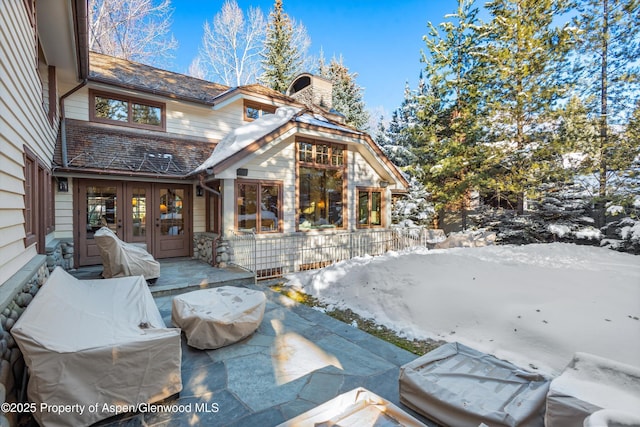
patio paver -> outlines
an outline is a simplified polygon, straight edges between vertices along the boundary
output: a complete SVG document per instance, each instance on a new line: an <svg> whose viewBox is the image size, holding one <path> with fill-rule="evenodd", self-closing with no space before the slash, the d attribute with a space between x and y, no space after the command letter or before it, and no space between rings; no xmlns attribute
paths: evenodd
<svg viewBox="0 0 640 427"><path fill-rule="evenodd" d="M264 291L267 297L264 320L254 334L236 344L213 350L197 350L186 345L186 337L182 334L182 372L183 390L177 395L157 404L152 412L125 414L102 421L96 425L110 427L175 426L269 427L277 425L360 385L402 408L429 426L435 425L399 403L398 379L400 366L416 358L417 356L348 325L312 308L299 304L246 276L246 272L232 270L227 274L196 260L162 260L161 281L150 287L165 323L171 327L171 304L173 295L201 287L200 283L206 279L208 286L218 286L217 278L238 280L235 285ZM76 271L78 278L95 278L101 269L87 268ZM159 405L167 405L171 410L161 411ZM155 286L163 287L154 293ZM190 286L182 286L186 279Z"/></svg>
<svg viewBox="0 0 640 427"><path fill-rule="evenodd" d="M255 333L239 343L218 349L201 351L186 346L183 335L183 392L162 403L179 405L192 410L183 412L135 414L103 421L100 426L185 426L202 425L240 427L265 427L274 426L358 386L364 387L399 406L430 426L435 426L399 403L398 384L399 366L418 357L313 309L296 303L262 285L245 285L250 288L263 290L268 298L264 321ZM171 296L156 297L157 305L167 325L171 325ZM201 407L215 404L217 412L194 411L197 404Z"/></svg>

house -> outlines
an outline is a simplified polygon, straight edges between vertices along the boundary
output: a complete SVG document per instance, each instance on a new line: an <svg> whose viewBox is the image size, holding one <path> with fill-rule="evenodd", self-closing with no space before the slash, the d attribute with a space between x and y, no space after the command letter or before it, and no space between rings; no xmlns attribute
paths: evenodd
<svg viewBox="0 0 640 427"><path fill-rule="evenodd" d="M308 93L314 80L303 74L290 95L284 95L257 84L232 88L132 62L90 52L88 78L63 100L64 113L54 158L54 177L66 183L69 192L56 194L56 218L67 227L56 227L56 236L74 241L75 263L80 266L101 263L99 253L93 240L93 233L103 225L110 226L124 241L143 243L156 258L195 256L214 262L214 241L236 230L252 230L258 234L282 234L384 227L390 225L390 191L404 190L407 183L368 135L341 123L341 117L316 105L295 99L297 92ZM209 236L210 250L197 249L202 236Z"/></svg>
<svg viewBox="0 0 640 427"><path fill-rule="evenodd" d="M215 242L239 230L252 230L257 234L324 233L386 227L390 225L390 194L404 191L408 183L367 134L345 125L340 115L331 111L331 82L306 73L296 78L286 95L259 85L229 87L137 63L87 51L86 2L66 0L37 3L27 1L3 3L3 28L16 28L3 33L2 48L8 60L3 69L4 103L3 156L3 205L0 227L4 232L0 272L2 283L21 270L36 254L49 254L49 263L70 267L101 263L92 234L104 224L116 232L122 240L144 244L156 258L195 256L215 263ZM211 246L206 256L198 243L204 238Z"/></svg>
<svg viewBox="0 0 640 427"><path fill-rule="evenodd" d="M407 182L367 134L347 126L341 116L331 110L331 82L309 74L299 75L285 95L259 85L231 87L88 51L87 0L0 0L0 10L0 180L0 333L9 329L57 264L66 268L102 263L92 235L102 226L108 226L124 241L142 244L157 258L196 257L212 263L230 261L224 241L249 230L253 236L330 235L336 233L389 227L391 193L405 191ZM15 346L5 333L0 334L0 376L10 397L21 387Z"/></svg>

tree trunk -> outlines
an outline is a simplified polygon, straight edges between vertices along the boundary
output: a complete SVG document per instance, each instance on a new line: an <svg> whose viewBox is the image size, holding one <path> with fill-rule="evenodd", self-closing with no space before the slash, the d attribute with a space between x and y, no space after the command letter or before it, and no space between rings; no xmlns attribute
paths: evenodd
<svg viewBox="0 0 640 427"><path fill-rule="evenodd" d="M600 143L599 184L599 196L604 200L607 195L607 160L608 150L607 113L607 88L608 84L607 63L609 29L608 24L608 0L603 0L603 16L602 39L602 52L601 75L601 103L600 126Z"/></svg>

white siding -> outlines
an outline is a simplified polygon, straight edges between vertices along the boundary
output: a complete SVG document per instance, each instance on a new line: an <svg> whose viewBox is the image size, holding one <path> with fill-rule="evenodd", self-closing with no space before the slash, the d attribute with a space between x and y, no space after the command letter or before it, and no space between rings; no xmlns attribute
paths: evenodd
<svg viewBox="0 0 640 427"><path fill-rule="evenodd" d="M73 179L69 178L68 181L69 191L61 193L56 190L55 193L55 237L68 239L73 238L73 199L74 185L75 183Z"/></svg>
<svg viewBox="0 0 640 427"><path fill-rule="evenodd" d="M221 139L233 129L243 124L242 117L243 110L241 101L232 104L220 110L216 111L209 107L191 105L177 101L172 101L167 104L167 132L198 137L203 137L216 140Z"/></svg>
<svg viewBox="0 0 640 427"><path fill-rule="evenodd" d="M203 196L200 197L196 196L196 186L194 185L192 190L193 198L193 232L195 233L202 232L206 231L206 203L205 205L206 198Z"/></svg>
<svg viewBox="0 0 640 427"><path fill-rule="evenodd" d="M88 101L89 93L88 88L85 86L66 98L65 97L64 103L65 117L71 119L87 121L89 120L89 105ZM72 87L62 89L61 93L65 93L74 88Z"/></svg>
<svg viewBox="0 0 640 427"><path fill-rule="evenodd" d="M35 52L33 30L29 23L23 1L0 0L0 57L4 59L0 63L0 151L1 155L0 186L0 235L7 236L0 243L0 285L14 274L36 254L35 247L25 248L23 243L24 231L23 203L21 199L24 194L23 147L27 146L47 165L51 164L55 143L56 129L50 125L43 106L42 89L35 61Z"/></svg>

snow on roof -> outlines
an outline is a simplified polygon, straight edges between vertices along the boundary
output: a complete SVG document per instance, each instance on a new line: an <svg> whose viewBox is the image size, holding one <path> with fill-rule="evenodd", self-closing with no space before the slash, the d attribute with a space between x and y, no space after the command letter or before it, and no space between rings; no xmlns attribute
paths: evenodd
<svg viewBox="0 0 640 427"><path fill-rule="evenodd" d="M279 107L274 114L268 114L233 130L222 139L215 148L209 158L194 170L194 173L203 171L214 166L250 145L250 144L274 131L288 122L301 110L299 108L291 107Z"/></svg>
<svg viewBox="0 0 640 427"><path fill-rule="evenodd" d="M333 129L356 134L360 135L362 133L350 128L343 126L338 125L330 121L325 117L318 114L311 115L307 113L296 118L296 122L304 123L316 126Z"/></svg>
<svg viewBox="0 0 640 427"><path fill-rule="evenodd" d="M214 166L250 145L252 143L269 134L295 118L296 122L303 123L325 128L338 130L358 135L362 133L348 127L339 125L318 114L310 114L308 113L295 117L302 109L294 107L279 107L274 114L268 114L233 130L222 139L217 145L208 159L195 169L192 173L198 173Z"/></svg>

